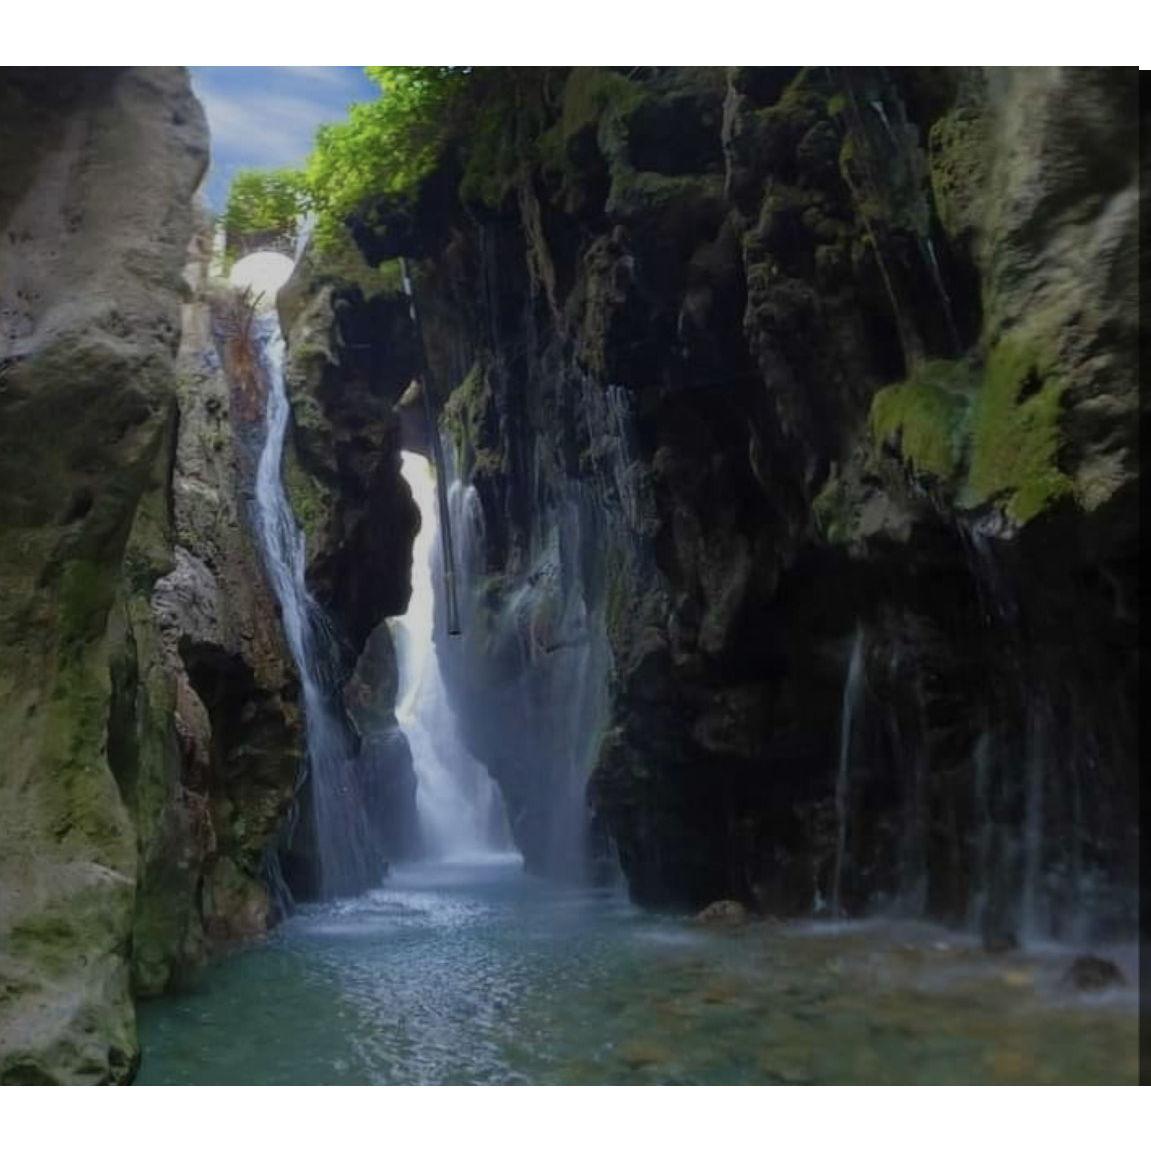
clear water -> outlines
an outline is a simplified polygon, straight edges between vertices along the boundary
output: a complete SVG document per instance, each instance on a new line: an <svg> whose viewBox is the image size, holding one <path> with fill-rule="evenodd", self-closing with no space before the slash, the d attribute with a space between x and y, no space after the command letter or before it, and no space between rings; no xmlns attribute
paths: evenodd
<svg viewBox="0 0 1151 1151"><path fill-rule="evenodd" d="M917 924L843 922L717 930L677 918L642 913L617 894L556 886L524 875L516 857L489 858L397 870L385 888L354 899L304 910L269 941L217 963L196 992L143 1005L141 1084L422 1084L1123 1083L1137 1077L1137 1016L1134 990L1084 995L1063 990L1058 981L1070 954L1052 949L1008 957L985 955L971 940ZM1134 986L1133 956L1121 956Z"/></svg>

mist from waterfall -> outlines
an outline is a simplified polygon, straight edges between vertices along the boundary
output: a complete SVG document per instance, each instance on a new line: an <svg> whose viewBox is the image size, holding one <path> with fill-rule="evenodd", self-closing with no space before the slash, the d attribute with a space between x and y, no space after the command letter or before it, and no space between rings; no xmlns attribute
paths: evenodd
<svg viewBox="0 0 1151 1151"><path fill-rule="evenodd" d="M435 644L435 580L439 529L435 481L428 461L421 455L404 451L401 471L421 512L421 526L413 546L412 592L407 613L392 623L400 671L396 716L410 746L417 780L417 804L425 853L436 858L447 859L512 850L502 799L486 768L467 751L459 737L456 718L448 701ZM459 492L453 492L452 504L459 508Z"/></svg>
<svg viewBox="0 0 1151 1151"><path fill-rule="evenodd" d="M318 871L318 895L328 898L374 886L383 873L383 853L372 832L356 764L356 749L337 700L338 680L334 637L324 614L307 590L305 537L296 522L282 480L283 449L291 413L283 374L284 342L274 311L257 317L252 334L259 347L266 378L265 438L258 465L255 504L257 533L267 573L280 608L284 632L301 681L307 752L307 777Z"/></svg>

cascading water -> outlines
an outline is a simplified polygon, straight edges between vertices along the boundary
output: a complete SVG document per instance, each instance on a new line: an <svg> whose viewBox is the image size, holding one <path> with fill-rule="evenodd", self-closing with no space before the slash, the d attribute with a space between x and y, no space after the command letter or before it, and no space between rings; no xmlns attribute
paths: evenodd
<svg viewBox="0 0 1151 1151"><path fill-rule="evenodd" d="M1023 941L1031 942L1050 934L1043 900L1045 823L1044 812L1044 796L1047 763L1051 753L1047 739L1049 725L1046 720L1046 700L1033 705L1028 720L1026 753L1025 810L1023 833L1023 884L1020 913L1020 936Z"/></svg>
<svg viewBox="0 0 1151 1151"><path fill-rule="evenodd" d="M270 311L256 318L252 333L260 351L266 379L265 438L258 465L256 484L256 524L265 566L280 609L285 635L301 681L307 745L307 784L318 873L316 887L320 897L331 897L372 887L382 875L384 857L369 825L368 808L357 769L356 749L337 702L335 642L326 618L307 590L305 539L295 520L282 481L283 450L290 414L283 373L284 344L275 313Z"/></svg>
<svg viewBox="0 0 1151 1151"><path fill-rule="evenodd" d="M850 809L852 735L856 711L864 688L864 631L860 626L855 633L845 681L842 704L839 759L835 790L836 844L831 900L831 914L836 917L842 916L842 879L847 856Z"/></svg>
<svg viewBox="0 0 1151 1151"><path fill-rule="evenodd" d="M440 859L511 849L501 797L485 768L469 754L459 738L455 716L448 702L435 646L434 560L438 534L438 516L435 480L426 459L413 453L403 452L402 473L421 512L421 526L413 547L412 595L406 615L392 623L398 649L400 672L397 719L410 744L417 781L417 804L427 853ZM454 523L464 528L462 543L465 559L471 544L467 528L474 523L476 512L458 483L453 483L449 498Z"/></svg>
<svg viewBox="0 0 1151 1151"><path fill-rule="evenodd" d="M953 347L958 351L962 346L954 316L951 298L947 290L932 238L926 235L921 241L924 257L930 271L934 285L939 296Z"/></svg>

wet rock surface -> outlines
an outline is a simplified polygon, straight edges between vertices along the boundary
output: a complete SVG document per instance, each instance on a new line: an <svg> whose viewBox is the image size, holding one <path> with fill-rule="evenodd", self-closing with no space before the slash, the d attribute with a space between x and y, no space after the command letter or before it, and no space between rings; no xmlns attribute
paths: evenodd
<svg viewBox="0 0 1151 1151"><path fill-rule="evenodd" d="M463 640L443 644L446 679L472 748L499 780L528 865L547 870L556 826L578 824L595 845L606 828L636 899L697 908L729 895L780 914L891 908L981 927L988 941L1131 932L1134 922L1136 412L1133 230L1137 155L1133 75L1119 70L811 69L576 69L544 85L540 135L518 143L528 161L480 206L447 161L402 213L385 204L354 232L371 259L412 256L442 421L470 512ZM859 633L864 667L850 731L843 731L849 658ZM574 725L585 735L576 755L547 738Z"/></svg>
<svg viewBox="0 0 1151 1151"><path fill-rule="evenodd" d="M277 302L286 344L285 379L292 415L285 448L284 479L291 505L305 536L308 588L326 618L333 649L332 705L346 726L371 827L388 860L410 858L419 841L411 752L394 716L399 671L387 619L404 615L411 593L412 546L420 523L419 511L400 472L403 429L397 406L416 373L416 352L408 322L408 304L395 287L378 281L361 261L351 269L315 251L305 251ZM287 878L296 894L309 898L315 891L314 849L308 840L308 793L304 791L296 836L287 854Z"/></svg>

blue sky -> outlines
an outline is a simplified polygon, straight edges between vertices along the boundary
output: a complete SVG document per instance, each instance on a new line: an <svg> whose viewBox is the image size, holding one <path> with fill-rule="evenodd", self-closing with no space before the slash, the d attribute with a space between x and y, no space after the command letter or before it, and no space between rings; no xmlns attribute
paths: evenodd
<svg viewBox="0 0 1151 1151"><path fill-rule="evenodd" d="M356 67L191 67L192 85L206 111L211 135L211 166L205 192L212 209L223 208L234 171L248 167L279 167L299 164L308 155L318 125L344 118L348 104L376 98L379 89Z"/></svg>

